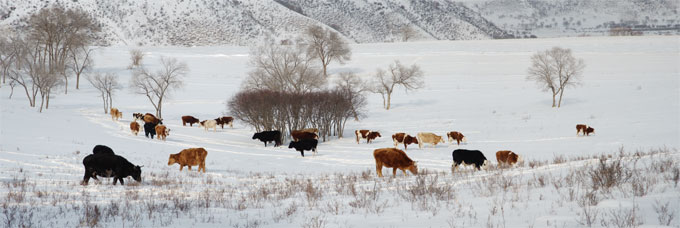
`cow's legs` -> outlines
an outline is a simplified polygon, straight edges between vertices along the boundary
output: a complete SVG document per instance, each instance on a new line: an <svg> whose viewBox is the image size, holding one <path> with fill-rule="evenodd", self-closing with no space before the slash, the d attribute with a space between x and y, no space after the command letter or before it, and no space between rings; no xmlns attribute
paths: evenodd
<svg viewBox="0 0 680 228"><path fill-rule="evenodd" d="M404 176L408 176L408 175L405 169L401 169L402 173L403 171Z"/></svg>
<svg viewBox="0 0 680 228"><path fill-rule="evenodd" d="M182 171L184 166L185 165L180 165L180 171Z"/></svg>
<svg viewBox="0 0 680 228"><path fill-rule="evenodd" d="M382 164L379 162L375 162L377 163L376 166L376 171L378 175L378 177L383 177L382 172Z"/></svg>
<svg viewBox="0 0 680 228"><path fill-rule="evenodd" d="M88 175L89 173L87 170L86 168L83 181L81 184L83 185L87 185L89 181L90 177L90 175Z"/></svg>
<svg viewBox="0 0 680 228"><path fill-rule="evenodd" d="M395 166L393 169L393 177L396 177L396 173L397 169Z"/></svg>
<svg viewBox="0 0 680 228"><path fill-rule="evenodd" d="M300 152L302 156L303 158L304 156L304 150L300 150Z"/></svg>

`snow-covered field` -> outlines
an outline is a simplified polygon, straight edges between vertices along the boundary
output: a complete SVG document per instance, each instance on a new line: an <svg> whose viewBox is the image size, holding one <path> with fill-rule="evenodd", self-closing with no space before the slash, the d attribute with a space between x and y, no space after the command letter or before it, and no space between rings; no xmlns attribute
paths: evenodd
<svg viewBox="0 0 680 228"><path fill-rule="evenodd" d="M265 148L262 143L251 139L254 130L240 122L215 132L181 125L180 115L191 115L201 119L215 118L227 113L226 101L237 92L249 68L247 47L145 47L144 66L155 69L161 56L174 57L188 64L190 71L182 89L173 93L163 108L164 123L172 130L166 142L130 134L129 127L133 112L155 112L146 97L133 94L127 87L130 76L128 47L102 47L97 50L94 71L117 73L124 88L114 96L114 106L123 112L123 119L116 122L104 113L98 93L85 79L81 80L81 90L55 94L48 109L41 113L30 107L22 90L15 88L13 99L8 99L10 86L2 85L0 94L0 220L5 225L30 222L37 227L107 226L112 227L130 226L339 227L564 227L582 226L583 210L590 209L599 213L593 226L610 226L616 222L609 220L631 209L644 225L660 225L655 208L666 202L676 217L680 215L680 188L674 173L680 163L680 38L676 36L645 37L594 37L516 40L448 41L353 45L353 59L346 65L331 64L329 73L352 71L367 79L379 68L385 68L396 59L406 64L419 64L425 73L425 88L412 92L396 91L391 110L383 110L380 95L368 94L367 117L357 122L348 121L344 138L321 143L317 155L304 157L286 146ZM541 92L534 83L525 80L530 55L554 46L569 48L587 64L581 86L566 90L561 109L551 108L551 94ZM376 179L372 149L393 146L391 136L395 132L433 132L440 135L453 130L463 132L469 141L459 146L448 144L421 148L411 145L407 152L425 175ZM89 186L79 186L83 173L82 159L98 144L107 145L136 165L143 165L142 182L137 184L129 178L124 186L111 186L110 180L91 181ZM495 151L511 150L523 156L526 162L522 167L450 175L451 153L456 148L479 149L495 164ZM592 190L589 172L600 155L610 156L609 163L620 160L632 176L611 191ZM179 172L177 166L166 166L168 155L190 147L207 148L207 173ZM353 136L354 129L371 129L384 135L371 144L357 144ZM575 125L580 123L593 126L597 133L589 137L576 136ZM578 200L594 194L597 200L589 206L581 206ZM634 183L647 183L648 192L639 195ZM680 226L680 219L673 219L670 226Z"/></svg>

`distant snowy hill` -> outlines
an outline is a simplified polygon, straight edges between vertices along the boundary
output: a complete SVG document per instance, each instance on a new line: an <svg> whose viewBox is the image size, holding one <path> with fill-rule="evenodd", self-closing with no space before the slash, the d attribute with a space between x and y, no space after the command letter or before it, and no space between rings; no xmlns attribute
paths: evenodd
<svg viewBox="0 0 680 228"><path fill-rule="evenodd" d="M238 1L202 0L198 1L184 0L157 1L151 0L130 0L112 1L90 0L24 0L20 1L0 1L0 25L20 28L29 14L55 3L71 8L78 7L90 12L103 26L102 43L129 45L248 45L268 39L273 41L292 40L308 25L319 25L336 30L351 42L362 43L399 41L398 31L403 25L410 25L417 33L416 39L435 40L463 40L537 36L542 37L552 37L582 35L604 35L610 26L624 24L633 26L648 33L668 33L677 34L680 29L678 14L678 2L671 0L627 0L623 1L605 0L540 0L467 0L454 2L446 0L418 1L378 0L345 0L331 1L293 0L258 0Z"/></svg>

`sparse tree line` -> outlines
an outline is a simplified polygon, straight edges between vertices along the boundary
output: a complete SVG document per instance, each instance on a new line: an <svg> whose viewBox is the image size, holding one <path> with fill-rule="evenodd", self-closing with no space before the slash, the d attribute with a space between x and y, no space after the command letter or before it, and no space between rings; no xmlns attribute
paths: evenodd
<svg viewBox="0 0 680 228"><path fill-rule="evenodd" d="M77 9L66 9L57 5L52 7L45 8L30 16L25 30L17 31L6 31L0 39L0 64L2 68L2 84L7 84L7 78L13 94L14 86L20 86L24 91L31 107L36 107L38 102L36 98L40 98L39 110L48 109L50 97L57 88L63 86L65 94L68 94L69 78L76 76L75 88L79 89L80 75L92 65L91 56L92 50L90 46L94 40L95 34L101 30L98 24L84 11Z"/></svg>
<svg viewBox="0 0 680 228"><path fill-rule="evenodd" d="M259 90L247 90L238 93L228 102L227 106L233 116L254 127L256 131L283 130L284 138L287 132L305 128L317 128L319 132L319 137L325 141L327 136L337 136L341 138L346 121L354 116L353 110L360 109L362 104L352 104L351 94L341 89L328 90L300 93L285 91Z"/></svg>

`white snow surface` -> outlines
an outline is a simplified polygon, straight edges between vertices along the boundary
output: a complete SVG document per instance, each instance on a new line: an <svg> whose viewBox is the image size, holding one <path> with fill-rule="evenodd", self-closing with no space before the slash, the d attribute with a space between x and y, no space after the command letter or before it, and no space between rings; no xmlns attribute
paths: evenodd
<svg viewBox="0 0 680 228"><path fill-rule="evenodd" d="M250 139L255 130L236 119L234 127L207 131L198 127L181 126L180 115L192 115L202 120L227 115L226 101L236 94L249 69L247 47L222 46L202 47L145 47L144 66L156 70L161 56L176 58L188 64L190 70L183 88L174 92L164 104L163 121L171 130L166 142L132 135L128 127L134 112L155 113L146 97L132 93L128 86L132 71L128 70L130 46L99 47L96 52L94 71L116 73L124 87L115 94L113 106L124 112L122 120L114 121L104 112L99 94L85 79L81 79L79 91L69 87L69 93L54 92L49 108L40 113L29 105L21 87L16 87L12 98L8 99L10 88L5 84L0 87L0 182L8 183L18 176L36 182L39 188L115 199L117 194L123 196L127 188L140 188L146 191L164 191L144 181L139 186L127 186L135 181L126 178L126 186L114 186L106 179L101 182L91 181L89 186L79 186L83 172L82 160L98 144L106 145L136 165L143 165L143 180L150 173L167 173L194 180L206 177L237 184L254 173L264 173L280 179L298 176L317 178L327 175L367 171L374 175L373 149L393 146L391 134L402 131L415 136L418 132L432 132L439 135L455 130L464 133L468 141L459 146L448 143L420 148L411 144L407 153L421 169L450 172L452 161L451 152L456 148L479 149L495 165L495 151L511 150L523 156L524 160L550 161L557 156L569 158L618 153L622 147L630 151L665 147L675 151L666 158L678 161L680 144L680 36L646 36L642 37L592 37L514 40L454 41L354 44L352 60L344 65L330 64L329 73L352 71L368 80L377 68L385 68L396 59L406 64L418 64L425 73L425 88L407 93L400 89L395 91L391 110L383 110L380 95L368 93L367 118L347 121L344 138L333 138L319 144L317 156L307 151L305 158L285 144L279 147L264 147L263 143ZM561 108L551 108L551 96L526 79L530 55L554 46L572 49L574 56L584 59L586 65L581 85L566 89ZM411 213L413 206L403 205L394 207L379 215L346 214L335 216L329 227L437 227L446 226L452 208L442 208L438 215ZM566 225L574 227L574 209L551 210L555 205L538 203L517 213L522 217L507 220L509 227ZM166 164L168 155L189 147L204 147L208 152L206 174L195 175ZM671 187L671 192L640 200L645 225L656 225L656 216L650 205L656 199L668 200L677 209L680 204L679 189ZM258 210L248 210L241 215L263 218L267 227L299 226L305 215L300 215L280 224L266 219L275 208L265 208ZM213 223L192 221L190 215L180 215L180 220L169 225L215 226L242 218L226 210ZM356 143L353 132L357 129L379 131L383 136L370 144ZM576 136L575 124L586 124L597 129L590 137ZM489 206L480 204L479 222L468 226L485 226ZM50 221L58 226L75 226L79 220L66 217ZM46 205L36 205L35 218L53 213ZM613 205L632 202L627 198L600 202ZM139 226L162 226L152 222L141 222ZM191 187L196 193L205 190L199 185ZM121 223L109 220L108 226L119 227ZM8 194L4 183L0 195ZM396 177L411 181L414 176L402 177ZM384 169L385 176L392 176L388 169Z"/></svg>

